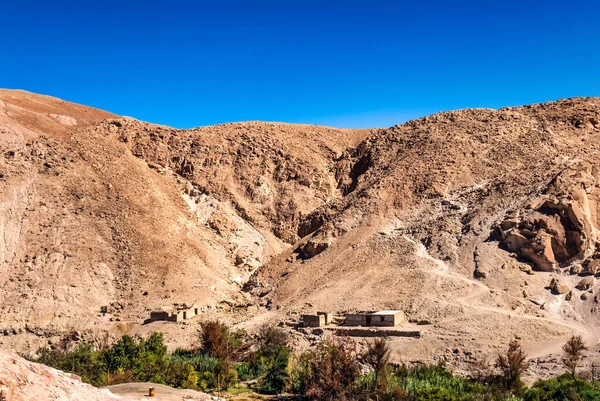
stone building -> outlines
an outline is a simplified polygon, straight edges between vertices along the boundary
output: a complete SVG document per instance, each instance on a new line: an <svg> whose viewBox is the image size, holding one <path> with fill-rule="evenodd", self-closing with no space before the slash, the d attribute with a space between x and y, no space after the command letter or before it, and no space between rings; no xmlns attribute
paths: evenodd
<svg viewBox="0 0 600 401"><path fill-rule="evenodd" d="M171 307L163 308L162 310L154 311L150 312L150 321L165 321L180 322L191 318L199 314L199 307L194 303L189 304L187 303L176 303Z"/></svg>
<svg viewBox="0 0 600 401"><path fill-rule="evenodd" d="M331 313L325 312L317 312L317 315L308 314L302 315L302 323L303 327L322 327L332 323L332 319L333 317Z"/></svg>
<svg viewBox="0 0 600 401"><path fill-rule="evenodd" d="M345 324L347 326L370 326L393 327L399 325L405 321L405 317L403 312L399 310L386 310L384 311L372 311L360 312L346 315Z"/></svg>
<svg viewBox="0 0 600 401"><path fill-rule="evenodd" d="M325 315L321 314L313 315L308 314L304 314L303 316L302 314L302 323L303 327L320 327L325 326L326 322L326 320Z"/></svg>

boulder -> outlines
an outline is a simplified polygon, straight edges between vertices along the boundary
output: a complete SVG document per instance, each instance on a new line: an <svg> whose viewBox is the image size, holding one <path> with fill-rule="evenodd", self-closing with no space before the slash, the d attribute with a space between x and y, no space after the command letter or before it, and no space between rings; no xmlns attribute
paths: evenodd
<svg viewBox="0 0 600 401"><path fill-rule="evenodd" d="M550 286L549 286L553 293L553 294L558 295L564 294L570 291L569 287L559 282L559 280L555 278L554 277L551 281Z"/></svg>
<svg viewBox="0 0 600 401"><path fill-rule="evenodd" d="M575 263L571 265L569 269L570 274L575 275L582 273L583 269L582 265L579 263Z"/></svg>
<svg viewBox="0 0 600 401"><path fill-rule="evenodd" d="M573 202L567 206L566 211L568 217L575 227L582 231L586 228L586 222L585 215L583 209L579 203L580 202Z"/></svg>
<svg viewBox="0 0 600 401"><path fill-rule="evenodd" d="M511 229L512 228L516 227L519 222L520 221L516 218L508 218L500 223L500 228L501 226L502 230L507 231Z"/></svg>
<svg viewBox="0 0 600 401"><path fill-rule="evenodd" d="M579 290L584 291L589 289L593 287L595 280L593 276L588 276L580 281L577 285L576 288Z"/></svg>
<svg viewBox="0 0 600 401"><path fill-rule="evenodd" d="M530 275L533 275L533 272L530 265L524 263L520 263L518 267L519 267L519 270Z"/></svg>
<svg viewBox="0 0 600 401"><path fill-rule="evenodd" d="M313 238L299 248L300 254L301 259L309 259L317 255L322 252L326 249L334 242L332 238L321 239L323 238Z"/></svg>
<svg viewBox="0 0 600 401"><path fill-rule="evenodd" d="M583 267L580 273L584 275L595 275L599 273L600 269L600 259L595 259L597 260L591 260L587 261Z"/></svg>
<svg viewBox="0 0 600 401"><path fill-rule="evenodd" d="M522 248L520 251L520 255L524 258L528 260L533 263L535 269L539 271L552 272L556 270L556 262L552 260L549 260L545 253L539 253L535 251L531 248Z"/></svg>
<svg viewBox="0 0 600 401"><path fill-rule="evenodd" d="M518 252L522 248L528 245L529 240L518 232L512 231L506 235L504 239L504 243L510 252Z"/></svg>
<svg viewBox="0 0 600 401"><path fill-rule="evenodd" d="M485 278L487 277L488 273L485 269L481 268L476 268L474 272L474 278L480 279Z"/></svg>

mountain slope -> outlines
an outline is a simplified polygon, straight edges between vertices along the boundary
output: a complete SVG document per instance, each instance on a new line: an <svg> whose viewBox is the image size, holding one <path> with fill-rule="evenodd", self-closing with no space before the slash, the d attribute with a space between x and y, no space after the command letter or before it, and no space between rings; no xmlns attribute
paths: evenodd
<svg viewBox="0 0 600 401"><path fill-rule="evenodd" d="M582 334L593 345L598 339L597 287L591 277L591 288L575 289L584 276L598 273L580 268L598 263L598 206L599 182L600 99L580 98L544 104L497 110L464 110L437 114L384 130L373 131L357 148L349 151L338 163L337 175L346 195L318 209L306 218L309 236L254 274L249 289L256 294L268 292L274 307L297 312L313 310L403 309L412 321L428 321L427 336L405 348L396 357L422 358L437 354L454 345L482 351L507 342L516 335L532 347L547 340L550 348L572 331ZM506 245L516 234L532 238L511 250ZM547 289L553 277L565 287L562 295ZM548 262L551 272L532 272L541 268L537 260ZM559 263L561 249L571 246L574 250ZM547 211L548 199L555 211Z"/></svg>
<svg viewBox="0 0 600 401"><path fill-rule="evenodd" d="M332 176L335 157L364 138L365 132L299 125L260 123L229 124L184 131L121 118L33 93L2 91L2 171L1 190L2 248L0 294L1 329L10 335L0 341L17 348L31 348L64 331L91 329L117 332L138 325L154 309L177 302L197 302L204 307L216 308L222 300L232 304L250 305L253 301L239 289L251 272L295 241L297 217L338 196ZM61 122L48 116L62 110ZM108 315L100 315L101 307L107 307Z"/></svg>
<svg viewBox="0 0 600 401"><path fill-rule="evenodd" d="M151 310L177 302L197 301L206 316L217 316L251 329L266 320L296 322L300 312L324 310L336 313L360 309L403 309L412 322L425 323L421 340L393 340L397 359L470 359L461 353L444 353L456 347L486 354L518 335L537 357L553 352L569 333L581 333L592 344L599 339L596 276L599 271L599 177L600 99L583 98L498 110L476 109L440 113L387 129L351 130L292 124L249 122L181 130L141 122L43 96L17 91L0 91L1 166L0 311L1 347L29 350L72 330L82 331L78 336L166 331L171 345L194 340L197 321L185 326L140 325Z"/></svg>

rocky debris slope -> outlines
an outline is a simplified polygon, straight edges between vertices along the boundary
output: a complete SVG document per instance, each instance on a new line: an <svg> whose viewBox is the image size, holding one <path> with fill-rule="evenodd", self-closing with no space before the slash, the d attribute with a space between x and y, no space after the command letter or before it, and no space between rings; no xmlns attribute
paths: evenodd
<svg viewBox="0 0 600 401"><path fill-rule="evenodd" d="M376 130L356 148L346 152L336 165L336 175L339 188L345 196L333 200L306 216L301 224L301 233L310 237L296 250L304 258L314 256L331 245L333 241L360 226L369 226L371 221L396 219L406 232L421 240L433 254L447 260L456 260L464 253L468 260L460 260L473 268L473 240L480 241L489 237L495 223L517 206L522 207L539 197L545 188L563 181L572 187L552 190L559 196L581 197L570 203L575 224L584 224L582 235L586 237L584 254L593 252L595 233L589 217L582 216L591 212L586 195L593 185L597 162L596 141L600 132L598 120L599 106L598 99L573 99L552 103L497 110L463 110L436 114L385 130ZM562 171L580 158L587 164L574 172ZM512 216L508 215L504 225L508 230ZM469 243L468 252L456 251ZM569 237L569 245L579 239ZM582 180L586 186L579 191ZM567 230L570 237L575 231Z"/></svg>
<svg viewBox="0 0 600 401"><path fill-rule="evenodd" d="M124 397L115 395L107 389L99 389L84 383L76 376L40 364L29 362L13 353L2 351L0 355L0 400L7 401L45 401L49 400L64 401L132 401L139 398Z"/></svg>
<svg viewBox="0 0 600 401"><path fill-rule="evenodd" d="M564 270L594 271L597 233L596 198L600 143L600 99L578 98L549 103L496 110L476 109L439 113L384 130L375 130L356 148L347 150L336 164L336 178L342 195L304 217L300 226L305 237L294 247L258 270L246 288L274 308L291 313L322 310L403 309L411 321L431 321L438 336L456 336L472 347L486 348L518 336L532 344L576 332L592 335L598 317L594 283L585 283L586 291L564 300L569 291L577 287L581 278L562 276ZM547 289L551 278L558 278L569 290L558 298Z"/></svg>
<svg viewBox="0 0 600 401"><path fill-rule="evenodd" d="M366 131L286 124L250 122L182 130L145 123L47 97L18 91L2 91L0 113L0 273L0 334L0 345L31 350L74 330L119 333L141 324L151 310L183 302L197 302L205 311L252 305L253 300L239 290L249 275L296 240L299 217L339 196L335 186L333 167L338 156L364 138Z"/></svg>

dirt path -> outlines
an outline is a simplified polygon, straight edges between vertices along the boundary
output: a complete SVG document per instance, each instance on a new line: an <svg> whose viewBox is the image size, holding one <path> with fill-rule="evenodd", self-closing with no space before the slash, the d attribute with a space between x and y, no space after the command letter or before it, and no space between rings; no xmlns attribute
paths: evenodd
<svg viewBox="0 0 600 401"><path fill-rule="evenodd" d="M104 387L114 394L130 397L131 400L150 400L150 399L158 401L181 401L185 400L206 401L211 401L211 396L208 394L196 391L184 389L178 389L154 383L144 382L146 383L126 383ZM155 388L155 397L148 397L150 387Z"/></svg>
<svg viewBox="0 0 600 401"><path fill-rule="evenodd" d="M524 319L550 323L564 327L583 337L588 344L596 344L600 338L600 331L591 331L582 325L577 323L569 323L559 318L545 317L540 317L507 310L500 308L474 303L475 299L485 294L489 294L491 290L488 286L476 280L467 278L457 273L452 272L446 262L435 258L430 255L424 245L405 235L403 237L415 246L415 256L431 261L437 268L431 271L435 275L449 279L460 281L469 285L470 291L465 295L458 296L454 299L462 306L477 311L500 314L519 319ZM548 355L553 353L560 352L565 339L557 339L549 341L538 343L531 351L528 357L533 358ZM446 323L459 318L451 318L440 321L440 324Z"/></svg>

